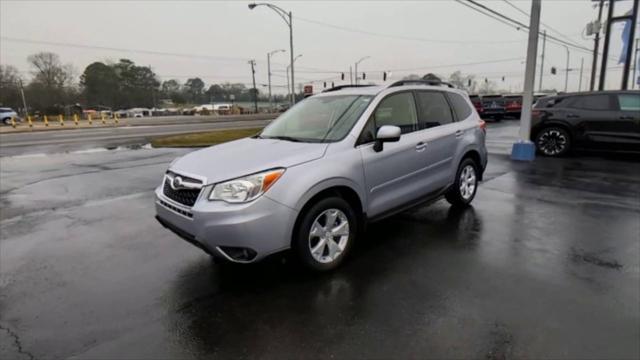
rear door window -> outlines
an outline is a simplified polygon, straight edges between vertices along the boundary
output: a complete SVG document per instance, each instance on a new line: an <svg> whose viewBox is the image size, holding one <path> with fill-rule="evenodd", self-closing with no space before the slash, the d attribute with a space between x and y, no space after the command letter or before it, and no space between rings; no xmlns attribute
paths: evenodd
<svg viewBox="0 0 640 360"><path fill-rule="evenodd" d="M434 91L416 91L419 112L418 129L424 129L449 124L454 121L451 108L444 95L442 92Z"/></svg>
<svg viewBox="0 0 640 360"><path fill-rule="evenodd" d="M468 103L463 96L455 93L449 93L447 94L452 105L458 120L463 120L470 116L472 112L471 108Z"/></svg>
<svg viewBox="0 0 640 360"><path fill-rule="evenodd" d="M629 111L640 112L640 94L619 94L617 96L619 107L621 111Z"/></svg>
<svg viewBox="0 0 640 360"><path fill-rule="evenodd" d="M610 97L609 95L584 95L575 97L569 102L568 106L572 108L588 110L612 110L613 108L611 104Z"/></svg>

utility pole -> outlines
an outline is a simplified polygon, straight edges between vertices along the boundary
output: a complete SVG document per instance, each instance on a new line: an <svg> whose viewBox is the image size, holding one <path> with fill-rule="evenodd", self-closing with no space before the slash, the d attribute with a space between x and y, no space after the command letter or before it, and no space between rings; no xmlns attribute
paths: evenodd
<svg viewBox="0 0 640 360"><path fill-rule="evenodd" d="M610 34L611 22L613 15L614 2L610 0L607 15L607 19L605 33L605 37L602 57L602 61L600 69L600 76L598 90L604 90L605 87L606 71L608 57L609 47Z"/></svg>
<svg viewBox="0 0 640 360"><path fill-rule="evenodd" d="M252 87L254 106L254 112L256 113L258 112L257 99L257 91L255 79L255 68L254 70L255 64L255 60L251 60L248 62L251 66L252 77L253 89Z"/></svg>
<svg viewBox="0 0 640 360"><path fill-rule="evenodd" d="M19 81L20 91L24 109L24 113L25 117L28 117L28 110L25 97L22 80L20 79Z"/></svg>
<svg viewBox="0 0 640 360"><path fill-rule="evenodd" d="M513 144L511 156L512 160L529 161L535 160L535 145L530 141L531 121L531 112L533 101L533 96L535 77L537 53L541 6L541 0L532 0L531 5L527 52L525 74L523 97L523 101L518 142Z"/></svg>
<svg viewBox="0 0 640 360"><path fill-rule="evenodd" d="M637 77L636 79L636 74L638 66L638 60L639 62L638 54L640 51L640 39L636 39L635 44L635 54L633 71L632 82L632 89L635 89L635 86L638 85L640 86L640 81Z"/></svg>
<svg viewBox="0 0 640 360"><path fill-rule="evenodd" d="M570 54L568 46L564 45L567 53L566 60L566 68L565 81L565 85L564 92L567 92L568 88L568 80L570 68L569 67Z"/></svg>
<svg viewBox="0 0 640 360"><path fill-rule="evenodd" d="M579 84L578 91L581 92L582 83L583 77L583 70L584 62L584 58L585 57L581 58L580 72L579 79Z"/></svg>
<svg viewBox="0 0 640 360"><path fill-rule="evenodd" d="M541 63L539 81L539 91L542 92L543 86L544 63L546 46L546 30L543 30L543 42L541 59Z"/></svg>
<svg viewBox="0 0 640 360"><path fill-rule="evenodd" d="M595 86L595 82L597 67L598 51L599 47L600 33L600 27L604 2L604 0L599 1L598 21L597 19L598 27L594 40L594 45L591 74L590 83L590 90L593 91Z"/></svg>
<svg viewBox="0 0 640 360"><path fill-rule="evenodd" d="M630 22L629 27L629 32L628 36L626 40L627 47L625 57L622 82L622 90L627 90L628 86L629 75L630 67L633 56L633 45L635 33L635 29L636 23L638 16L639 6L639 0L635 0L632 11L630 16L627 16L628 21Z"/></svg>

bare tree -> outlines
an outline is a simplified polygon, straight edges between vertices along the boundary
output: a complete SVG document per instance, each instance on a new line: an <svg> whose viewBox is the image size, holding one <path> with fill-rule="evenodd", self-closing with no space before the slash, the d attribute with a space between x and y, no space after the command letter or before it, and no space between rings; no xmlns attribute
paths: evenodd
<svg viewBox="0 0 640 360"><path fill-rule="evenodd" d="M15 109L21 108L19 89L21 78L17 69L10 65L0 65L0 105L9 106Z"/></svg>
<svg viewBox="0 0 640 360"><path fill-rule="evenodd" d="M33 81L41 84L49 88L61 88L72 84L73 77L73 67L69 64L62 64L58 55L50 52L42 52L28 56L28 61L34 69L33 73L34 77Z"/></svg>

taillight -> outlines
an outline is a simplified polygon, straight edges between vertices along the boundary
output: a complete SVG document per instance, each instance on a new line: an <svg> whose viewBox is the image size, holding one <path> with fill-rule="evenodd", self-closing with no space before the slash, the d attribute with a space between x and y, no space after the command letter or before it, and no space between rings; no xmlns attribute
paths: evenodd
<svg viewBox="0 0 640 360"><path fill-rule="evenodd" d="M486 122L483 120L479 120L479 125L480 129L481 129L486 132Z"/></svg>

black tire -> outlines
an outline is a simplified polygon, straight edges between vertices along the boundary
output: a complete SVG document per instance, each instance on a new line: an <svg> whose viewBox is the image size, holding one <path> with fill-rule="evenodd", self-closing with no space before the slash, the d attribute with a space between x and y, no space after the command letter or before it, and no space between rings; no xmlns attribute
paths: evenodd
<svg viewBox="0 0 640 360"><path fill-rule="evenodd" d="M6 118L2 120L3 124L7 125L11 125L11 118Z"/></svg>
<svg viewBox="0 0 640 360"><path fill-rule="evenodd" d="M455 206L466 207L471 203L475 196L478 186L479 166L472 158L465 158L460 164L456 172L455 182L445 195L446 200L452 205ZM463 171L470 171L466 169L472 169L472 179L468 174L470 173L465 173L465 190L463 190ZM473 185L471 189L470 185Z"/></svg>
<svg viewBox="0 0 640 360"><path fill-rule="evenodd" d="M535 138L535 145L538 152L544 156L555 157L560 157L568 154L572 145L571 137L567 130L561 127L552 126L541 129L537 134Z"/></svg>
<svg viewBox="0 0 640 360"><path fill-rule="evenodd" d="M353 245L358 233L358 228L357 217L354 211L347 201L338 197L329 197L320 200L305 210L300 219L299 225L293 236L292 245L296 253L298 258L304 266L314 271L327 271L335 269L344 261ZM320 225L324 217L325 227L329 228L326 223L327 219L327 213L333 210L339 210L345 218L336 216L333 224L340 224L344 220L348 221L348 235L330 237L333 239L325 239L326 246L321 244L322 238L311 235L312 227L317 220ZM344 246L331 261L323 262L316 258L325 255L327 261L331 258L330 241L337 246L346 240ZM318 255L312 254L312 246L322 247L322 252ZM325 238L326 237L328 233L324 233ZM334 238L339 238L337 242Z"/></svg>

